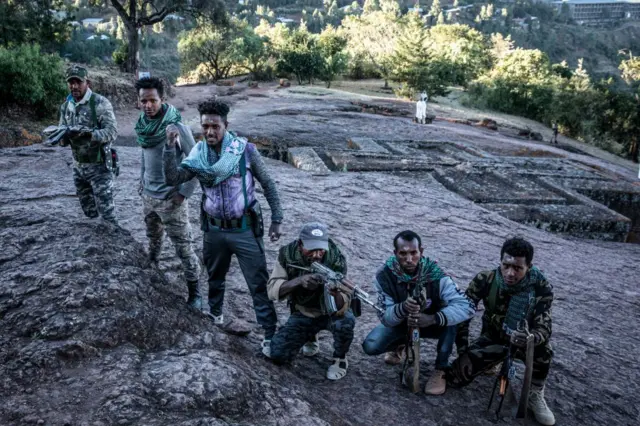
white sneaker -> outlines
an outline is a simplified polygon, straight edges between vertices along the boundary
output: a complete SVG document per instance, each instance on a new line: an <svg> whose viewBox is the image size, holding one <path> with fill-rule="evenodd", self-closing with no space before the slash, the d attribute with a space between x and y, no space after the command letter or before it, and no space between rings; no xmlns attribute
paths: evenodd
<svg viewBox="0 0 640 426"><path fill-rule="evenodd" d="M304 344L302 349L303 355L307 357L311 357L317 355L319 352L319 342L315 341L311 342L308 342Z"/></svg>
<svg viewBox="0 0 640 426"><path fill-rule="evenodd" d="M213 320L215 325L223 325L224 323L224 315L222 314L218 316L212 315Z"/></svg>
<svg viewBox="0 0 640 426"><path fill-rule="evenodd" d="M334 363L328 369L326 377L330 380L338 380L342 378L346 375L348 366L348 362L346 357L341 359L339 358L334 358Z"/></svg>
<svg viewBox="0 0 640 426"><path fill-rule="evenodd" d="M541 424L547 426L551 426L555 425L555 417L548 407L544 398L544 387L539 388L532 386L529 395L528 406L534 414L536 420Z"/></svg>
<svg viewBox="0 0 640 426"><path fill-rule="evenodd" d="M263 355L267 357L267 358L271 358L270 346L271 340L264 339L261 344L262 350Z"/></svg>

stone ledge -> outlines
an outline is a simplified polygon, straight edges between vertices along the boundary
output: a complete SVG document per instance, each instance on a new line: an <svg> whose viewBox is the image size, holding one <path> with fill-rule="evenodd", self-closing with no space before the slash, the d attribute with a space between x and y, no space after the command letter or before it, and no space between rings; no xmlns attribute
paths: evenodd
<svg viewBox="0 0 640 426"><path fill-rule="evenodd" d="M293 147L288 149L288 163L299 169L319 175L329 175L331 172L313 148L309 147Z"/></svg>
<svg viewBox="0 0 640 426"><path fill-rule="evenodd" d="M349 148L367 152L372 152L385 154L389 154L389 151L378 144L374 140L370 138L356 137L352 137L348 139L347 145Z"/></svg>

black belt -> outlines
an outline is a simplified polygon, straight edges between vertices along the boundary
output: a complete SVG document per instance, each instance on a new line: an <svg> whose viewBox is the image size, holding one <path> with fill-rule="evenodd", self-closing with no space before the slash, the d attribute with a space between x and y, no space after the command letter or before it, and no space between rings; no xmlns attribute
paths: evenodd
<svg viewBox="0 0 640 426"><path fill-rule="evenodd" d="M210 224L217 227L221 229L243 229L242 224L243 218L231 219L223 219L212 217L207 214L207 218ZM249 228L251 224L251 220L250 216L244 216L245 222L245 228Z"/></svg>

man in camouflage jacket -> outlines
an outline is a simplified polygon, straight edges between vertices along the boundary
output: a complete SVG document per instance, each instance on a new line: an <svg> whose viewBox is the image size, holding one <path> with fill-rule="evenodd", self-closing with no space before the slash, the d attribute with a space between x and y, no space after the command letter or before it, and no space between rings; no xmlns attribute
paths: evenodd
<svg viewBox="0 0 640 426"><path fill-rule="evenodd" d="M82 210L87 217L94 218L100 215L107 221L117 224L112 189L113 185L112 174L106 165L106 161L111 161L110 155L110 145L117 138L117 124L111 103L103 96L93 93L89 86L88 72L85 68L78 66L72 66L65 72L70 94L60 108L60 115L59 126L74 127L61 142L61 146L70 145L74 159L73 174L74 182Z"/></svg>
<svg viewBox="0 0 640 426"><path fill-rule="evenodd" d="M534 353L532 383L529 401L529 407L533 412L538 422L544 425L555 425L555 419L544 398L544 387L549 371L553 352L550 342L552 327L551 307L553 300L553 289L539 269L532 265L533 254L534 250L530 243L520 237L506 240L501 251L501 265L493 270L480 272L471 282L465 293L476 305L482 300L485 308L480 336L469 345L469 320L459 326L456 341L459 357L454 362L447 378L449 385L458 387L467 385L477 376L499 364L506 358L510 344L519 349L526 347L526 337L523 332L518 331L518 325L522 320L527 322L529 330L534 336ZM516 350L514 357L524 361L524 350Z"/></svg>

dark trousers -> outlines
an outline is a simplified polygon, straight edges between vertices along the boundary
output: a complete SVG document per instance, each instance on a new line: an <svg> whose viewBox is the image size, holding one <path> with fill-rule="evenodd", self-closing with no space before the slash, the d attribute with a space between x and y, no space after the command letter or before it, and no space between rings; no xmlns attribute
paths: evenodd
<svg viewBox="0 0 640 426"><path fill-rule="evenodd" d="M322 330L327 330L332 333L334 340L334 358L344 358L348 352L354 336L355 316L348 310L343 316L334 316L324 315L316 318L312 318L305 316L299 312L295 312L291 314L286 324L280 328L271 341L270 348L271 359L279 363L291 361L301 349L303 345L309 341L314 341L317 333Z"/></svg>
<svg viewBox="0 0 640 426"><path fill-rule="evenodd" d="M203 251L203 259L208 272L209 296L209 303L211 314L218 316L222 314L226 275L229 269L232 255L236 255L242 272L249 288L253 303L257 321L265 329L265 338L270 339L276 331L277 316L273 302L269 300L266 286L268 279L268 275L265 254L260 242L256 239L252 231L248 230L241 232L229 232L210 227L204 232Z"/></svg>
<svg viewBox="0 0 640 426"><path fill-rule="evenodd" d="M404 324L394 327L387 327L381 324L374 328L365 339L363 343L363 350L368 355L378 355L395 350L398 346L406 344L408 340L408 330L405 322ZM449 366L448 359L452 352L456 334L456 326L441 327L437 326L426 327L420 329L420 337L430 339L438 339L436 363L436 369L443 370Z"/></svg>
<svg viewBox="0 0 640 426"><path fill-rule="evenodd" d="M452 368L448 376L448 381L453 385L457 387L464 386L472 382L474 378L501 362L507 357L508 351L508 347L503 342L497 341L485 335L481 335L478 339L471 344L468 349L457 358L452 364ZM532 381L533 385L543 386L548 375L553 354L552 346L548 344L537 345L534 350ZM525 357L524 351L518 350L514 353L514 358L524 361Z"/></svg>

